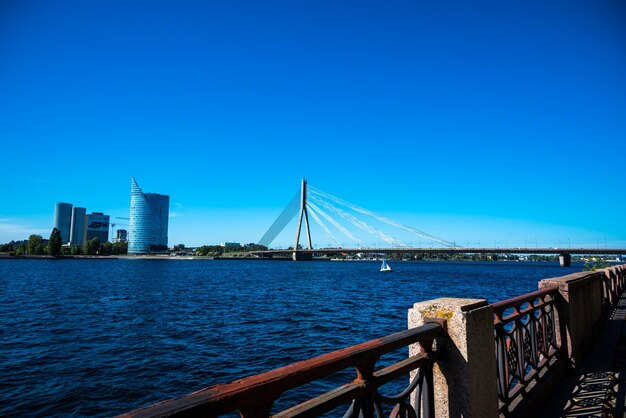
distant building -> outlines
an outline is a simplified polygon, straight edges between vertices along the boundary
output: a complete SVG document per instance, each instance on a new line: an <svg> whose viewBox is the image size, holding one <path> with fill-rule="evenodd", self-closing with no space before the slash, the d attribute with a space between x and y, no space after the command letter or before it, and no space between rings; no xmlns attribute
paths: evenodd
<svg viewBox="0 0 626 418"><path fill-rule="evenodd" d="M169 196L155 193L143 193L134 178L131 179L130 221L128 235L128 254L143 254L168 251Z"/></svg>
<svg viewBox="0 0 626 418"><path fill-rule="evenodd" d="M223 242L219 245L222 247L237 247L241 246L240 243L234 242Z"/></svg>
<svg viewBox="0 0 626 418"><path fill-rule="evenodd" d="M86 232L86 209L79 207L74 207L72 211L71 231L69 243L71 245L82 246Z"/></svg>
<svg viewBox="0 0 626 418"><path fill-rule="evenodd" d="M101 243L107 242L108 240L109 226L110 216L99 212L95 212L90 214L86 215L86 233L85 240L88 241L92 239L97 237Z"/></svg>
<svg viewBox="0 0 626 418"><path fill-rule="evenodd" d="M115 242L127 242L127 230L123 229L118 229L116 232L116 237L114 241Z"/></svg>
<svg viewBox="0 0 626 418"><path fill-rule="evenodd" d="M62 243L65 244L70 241L70 234L72 214L72 204L68 203L56 203L54 215L54 228L57 228L60 232Z"/></svg>

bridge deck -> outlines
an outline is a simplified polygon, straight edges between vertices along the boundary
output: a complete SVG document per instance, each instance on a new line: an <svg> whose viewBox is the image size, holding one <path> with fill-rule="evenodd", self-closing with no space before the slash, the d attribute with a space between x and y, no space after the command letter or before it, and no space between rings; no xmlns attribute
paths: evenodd
<svg viewBox="0 0 626 418"><path fill-rule="evenodd" d="M427 253L434 254L445 253L452 254L456 253L467 254L476 254L480 253L485 254L500 254L504 253L509 254L546 254L557 255L561 254L590 255L626 255L626 249L617 248L518 248L462 248L458 247L450 248L382 248L341 248L301 249L297 251L301 253L328 254L344 253L348 254L365 253ZM294 252L293 249L279 249L281 250L252 251L251 254L267 255L274 254L290 254Z"/></svg>

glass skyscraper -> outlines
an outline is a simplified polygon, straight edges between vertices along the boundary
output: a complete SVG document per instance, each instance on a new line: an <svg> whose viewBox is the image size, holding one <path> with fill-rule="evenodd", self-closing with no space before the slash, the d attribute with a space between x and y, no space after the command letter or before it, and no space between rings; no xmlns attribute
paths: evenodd
<svg viewBox="0 0 626 418"><path fill-rule="evenodd" d="M85 223L86 209L79 207L73 207L72 218L70 244L78 246L83 245L84 236L86 227L85 228Z"/></svg>
<svg viewBox="0 0 626 418"><path fill-rule="evenodd" d="M167 251L168 239L169 196L160 194L150 193L143 193L133 176L131 184L130 221L128 235L128 254L144 254Z"/></svg>
<svg viewBox="0 0 626 418"><path fill-rule="evenodd" d="M72 214L72 209L73 205L69 203L56 203L54 215L54 228L57 228L60 232L62 244L67 244L70 240L70 233Z"/></svg>

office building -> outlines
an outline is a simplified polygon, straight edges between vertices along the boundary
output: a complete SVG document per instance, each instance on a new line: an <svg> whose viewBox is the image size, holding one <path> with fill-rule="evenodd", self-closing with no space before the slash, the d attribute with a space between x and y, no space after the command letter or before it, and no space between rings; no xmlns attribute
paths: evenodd
<svg viewBox="0 0 626 418"><path fill-rule="evenodd" d="M150 253L167 252L168 246L169 196L155 193L143 193L134 178L131 179L130 221L128 235L128 254L146 254Z"/></svg>
<svg viewBox="0 0 626 418"><path fill-rule="evenodd" d="M72 213L72 204L68 203L56 203L54 215L54 228L57 228L60 232L62 243L65 244L70 241L70 236Z"/></svg>
<svg viewBox="0 0 626 418"><path fill-rule="evenodd" d="M110 216L99 212L95 212L90 214L86 215L86 233L85 240L88 241L92 239L97 237L101 243L108 242L109 224Z"/></svg>
<svg viewBox="0 0 626 418"><path fill-rule="evenodd" d="M86 215L86 209L79 207L74 207L72 211L71 232L69 241L71 245L82 246L86 232L86 225L85 221Z"/></svg>
<svg viewBox="0 0 626 418"><path fill-rule="evenodd" d="M123 229L119 229L116 231L116 235L117 234L115 239L114 242L127 242L127 230Z"/></svg>

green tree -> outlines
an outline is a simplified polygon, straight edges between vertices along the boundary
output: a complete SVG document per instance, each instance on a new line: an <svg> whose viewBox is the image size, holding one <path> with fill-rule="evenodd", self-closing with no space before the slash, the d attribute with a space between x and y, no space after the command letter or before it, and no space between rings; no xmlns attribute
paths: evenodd
<svg viewBox="0 0 626 418"><path fill-rule="evenodd" d="M610 267L610 264L600 259L599 260L593 259L594 260L586 261L583 268L583 271L594 271Z"/></svg>
<svg viewBox="0 0 626 418"><path fill-rule="evenodd" d="M218 245L205 245L197 249L195 254L199 256L217 256L222 255L224 251L224 247L222 247Z"/></svg>
<svg viewBox="0 0 626 418"><path fill-rule="evenodd" d="M197 248L195 255L200 256L206 256L209 251L209 247L206 245Z"/></svg>
<svg viewBox="0 0 626 418"><path fill-rule="evenodd" d="M88 241L86 241L83 245L83 254L88 255L97 255L100 249L100 241L98 237L94 237L94 238Z"/></svg>
<svg viewBox="0 0 626 418"><path fill-rule="evenodd" d="M265 246L260 244L247 244L243 246L243 249L247 251L265 251L269 248Z"/></svg>
<svg viewBox="0 0 626 418"><path fill-rule="evenodd" d="M33 234L29 236L29 237L27 245L27 254L32 255L43 254L43 252L39 253L39 249L42 244L42 242L43 238L39 235Z"/></svg>
<svg viewBox="0 0 626 418"><path fill-rule="evenodd" d="M60 254L62 247L62 241L60 232L57 228L53 228L50 237L48 244L48 253L53 256L57 256Z"/></svg>
<svg viewBox="0 0 626 418"><path fill-rule="evenodd" d="M104 242L100 247L100 255L111 255L113 252L113 244L109 242Z"/></svg>
<svg viewBox="0 0 626 418"><path fill-rule="evenodd" d="M127 254L128 244L127 242L117 242L113 244L112 253L112 254L117 255L125 255Z"/></svg>
<svg viewBox="0 0 626 418"><path fill-rule="evenodd" d="M239 252L244 250L243 249L241 245L228 245L223 248L223 253Z"/></svg>
<svg viewBox="0 0 626 418"><path fill-rule="evenodd" d="M21 243L16 249L15 253L18 256L24 255L28 253L28 247L26 243Z"/></svg>

